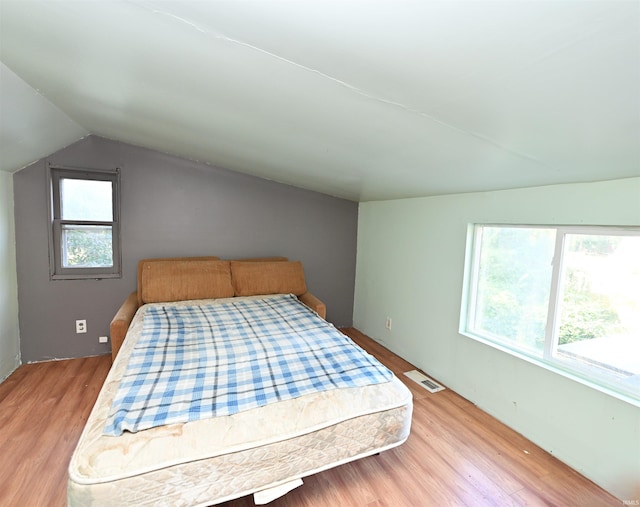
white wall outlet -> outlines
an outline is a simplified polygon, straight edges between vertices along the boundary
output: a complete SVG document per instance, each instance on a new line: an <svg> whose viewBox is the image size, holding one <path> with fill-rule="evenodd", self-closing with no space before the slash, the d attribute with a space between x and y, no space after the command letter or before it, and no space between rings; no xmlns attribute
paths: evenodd
<svg viewBox="0 0 640 507"><path fill-rule="evenodd" d="M99 343L107 343L108 341L108 337L106 336L100 336L99 339Z"/></svg>
<svg viewBox="0 0 640 507"><path fill-rule="evenodd" d="M87 331L87 327L86 320L82 319L84 320L76 320L75 322L76 328L76 332L77 334L86 333Z"/></svg>
<svg viewBox="0 0 640 507"><path fill-rule="evenodd" d="M388 318L387 316L385 325L386 329L391 330L392 324L392 320L389 316Z"/></svg>

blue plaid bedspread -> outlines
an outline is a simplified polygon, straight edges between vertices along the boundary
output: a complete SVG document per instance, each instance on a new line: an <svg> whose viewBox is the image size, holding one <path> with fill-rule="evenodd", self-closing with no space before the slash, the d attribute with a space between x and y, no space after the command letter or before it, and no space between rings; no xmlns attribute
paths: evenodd
<svg viewBox="0 0 640 507"><path fill-rule="evenodd" d="M393 374L374 358L355 345L352 341L301 303L292 294L261 299L239 300L226 303L188 306L153 305L145 313L141 338L135 346L113 402L104 431L106 435L120 436L124 431L135 432L158 426L228 415L315 392L388 382Z"/></svg>

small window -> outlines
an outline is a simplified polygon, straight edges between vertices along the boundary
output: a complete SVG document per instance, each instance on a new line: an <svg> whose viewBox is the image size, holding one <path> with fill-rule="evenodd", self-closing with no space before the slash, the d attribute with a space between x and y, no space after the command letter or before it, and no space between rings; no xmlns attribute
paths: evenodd
<svg viewBox="0 0 640 507"><path fill-rule="evenodd" d="M534 359L537 363L576 378L640 402L640 231L635 228L547 226L476 225L470 238L472 242L461 325L462 333L518 355Z"/></svg>
<svg viewBox="0 0 640 507"><path fill-rule="evenodd" d="M120 277L119 212L119 171L95 171L50 167L50 180L51 188L50 265L51 279L113 278Z"/></svg>

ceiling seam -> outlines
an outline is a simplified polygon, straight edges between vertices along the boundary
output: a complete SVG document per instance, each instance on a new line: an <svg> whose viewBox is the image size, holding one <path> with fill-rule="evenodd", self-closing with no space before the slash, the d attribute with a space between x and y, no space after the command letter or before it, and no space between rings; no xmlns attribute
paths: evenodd
<svg viewBox="0 0 640 507"><path fill-rule="evenodd" d="M196 22L157 8L143 1L127 0L131 3L141 6L154 13L171 18L186 25L207 36L232 44L238 45L276 59L280 61L325 78L367 99L371 100L400 109L411 114L417 115L456 132L473 137L508 153L540 165L548 169L553 169L535 156L508 147L491 138L476 132L463 129L443 121L425 112L402 103L372 94L353 85L321 71L304 65L243 41L233 38L221 33L216 33L201 27Z"/></svg>

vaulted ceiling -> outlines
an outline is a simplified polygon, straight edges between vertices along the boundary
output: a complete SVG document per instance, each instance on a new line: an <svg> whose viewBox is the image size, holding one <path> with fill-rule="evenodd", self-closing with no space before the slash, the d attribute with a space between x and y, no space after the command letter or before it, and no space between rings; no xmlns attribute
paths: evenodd
<svg viewBox="0 0 640 507"><path fill-rule="evenodd" d="M440 1L356 0L76 1L0 0L0 169L12 172L91 133L316 191L360 201L623 178L640 175L640 1Z"/></svg>

